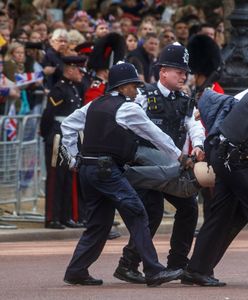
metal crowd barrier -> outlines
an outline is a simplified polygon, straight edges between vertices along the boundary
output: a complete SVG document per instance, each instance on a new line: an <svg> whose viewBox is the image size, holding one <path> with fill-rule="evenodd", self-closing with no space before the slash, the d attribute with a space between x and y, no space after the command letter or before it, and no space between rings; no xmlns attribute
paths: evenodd
<svg viewBox="0 0 248 300"><path fill-rule="evenodd" d="M44 171L44 160L41 139L38 132L39 128L40 116L39 114L20 116L21 115L10 116L1 116L0 119L0 206L6 204L13 204L13 210L8 217L4 216L0 217L0 220L37 220L44 221L44 216L37 213L37 207L39 196L44 193L43 187ZM12 125L12 132L15 136L12 141L6 128L11 123ZM31 207L26 213L23 207L26 202L31 203ZM14 132L16 127L16 133Z"/></svg>

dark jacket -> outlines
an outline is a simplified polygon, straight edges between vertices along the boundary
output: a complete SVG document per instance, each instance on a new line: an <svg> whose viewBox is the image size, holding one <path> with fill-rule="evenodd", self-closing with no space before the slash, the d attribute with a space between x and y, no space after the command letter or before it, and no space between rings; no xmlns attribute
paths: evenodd
<svg viewBox="0 0 248 300"><path fill-rule="evenodd" d="M61 58L61 54L53 49L51 46L50 48L48 48L41 64L43 68L48 67L46 66L56 67L55 71L53 74L45 76L45 85L50 91L54 85L55 84L61 79L63 72L63 62Z"/></svg>
<svg viewBox="0 0 248 300"><path fill-rule="evenodd" d="M144 75L145 81L149 84L152 73L153 67L153 62L150 56L145 50L143 46L139 46L138 48L130 52L127 57L127 61L133 64L136 68L139 74L140 74Z"/></svg>
<svg viewBox="0 0 248 300"><path fill-rule="evenodd" d="M203 93L198 102L198 108L200 112L201 119L206 129L208 134L207 136L210 137L220 133L219 126L230 111L235 103L238 101L232 96L224 94L220 94L213 91L207 88Z"/></svg>
<svg viewBox="0 0 248 300"><path fill-rule="evenodd" d="M60 124L62 119L67 116L71 114L76 109L80 108L82 105L82 99L81 97L82 93L81 89L81 85L66 78L62 76L62 79L56 83L48 95L48 99L46 107L43 113L41 118L40 129L40 135L44 138L46 142L52 142L54 134L61 134ZM61 117L61 120L56 120L56 117Z"/></svg>

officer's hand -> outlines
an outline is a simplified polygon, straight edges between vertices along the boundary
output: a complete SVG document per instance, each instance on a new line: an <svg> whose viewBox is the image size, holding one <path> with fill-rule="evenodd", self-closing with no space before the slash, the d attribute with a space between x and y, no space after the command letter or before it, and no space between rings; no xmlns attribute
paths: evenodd
<svg viewBox="0 0 248 300"><path fill-rule="evenodd" d="M203 161L205 158L205 153L201 147L195 146L197 147L194 147L191 153L192 156L195 156L196 160L199 161Z"/></svg>
<svg viewBox="0 0 248 300"><path fill-rule="evenodd" d="M198 109L194 112L194 117L196 121L200 120L200 113Z"/></svg>
<svg viewBox="0 0 248 300"><path fill-rule="evenodd" d="M71 170L75 170L76 168L76 159L73 157L71 157L69 164L69 169Z"/></svg>
<svg viewBox="0 0 248 300"><path fill-rule="evenodd" d="M183 154L182 153L178 159L179 163L180 161L181 169L187 170L185 169L193 168L194 166L194 162L192 158L187 155Z"/></svg>

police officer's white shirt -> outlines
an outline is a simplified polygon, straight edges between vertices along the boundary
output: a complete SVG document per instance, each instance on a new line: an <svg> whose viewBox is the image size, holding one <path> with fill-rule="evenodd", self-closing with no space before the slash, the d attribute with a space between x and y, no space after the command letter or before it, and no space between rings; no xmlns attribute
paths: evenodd
<svg viewBox="0 0 248 300"><path fill-rule="evenodd" d="M176 159L180 156L181 152L175 145L172 139L155 125L147 116L141 106L136 103L132 101L128 101L123 103L116 113L116 123L125 129L129 129L139 136L151 142L160 150L171 157L171 159ZM87 111L92 102L91 102L81 108L76 110L70 115L64 119L61 125L62 134L63 134L62 142L65 147L70 155L74 157L77 155L78 151L77 143L78 139L78 132L84 131L86 119Z"/></svg>
<svg viewBox="0 0 248 300"><path fill-rule="evenodd" d="M205 130L199 119L196 121L194 117L194 111L192 117L185 117L185 125L187 132L189 138L190 138L193 147L199 145L203 146L205 138ZM147 104L148 106L147 98L145 95L141 95L140 91L135 100L135 102L141 105L146 112L147 109ZM164 97L168 97L171 91L164 86L159 80L157 84L157 86L161 92ZM188 147L189 143L186 139L186 142L183 148L183 153L188 153Z"/></svg>
<svg viewBox="0 0 248 300"><path fill-rule="evenodd" d="M236 98L234 99L240 100L248 93L248 89L245 90L239 93L234 96Z"/></svg>

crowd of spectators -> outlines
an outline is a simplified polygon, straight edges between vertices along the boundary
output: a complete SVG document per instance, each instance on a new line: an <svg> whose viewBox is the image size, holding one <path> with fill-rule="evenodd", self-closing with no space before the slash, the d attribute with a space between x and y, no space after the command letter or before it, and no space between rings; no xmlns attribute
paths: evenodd
<svg viewBox="0 0 248 300"><path fill-rule="evenodd" d="M35 0L33 1L2 1L0 9L0 48L1 54L0 83L1 89L0 114L8 114L8 99L16 99L16 109L20 111L21 88L26 90L29 103L30 111L39 104L40 99L34 96L34 90L42 88L46 94L50 89L52 85L58 80L62 72L62 66L61 57L67 55L77 55L75 48L80 45L89 43L93 44L110 32L116 32L124 36L126 43L126 59L134 63L142 79L148 82L152 82L154 77L151 71L158 58L161 49L168 44L177 41L185 46L194 34L204 34L214 39L220 48L225 46L223 15L223 9L220 1L215 1L211 8L208 0L200 6L191 1L174 0L154 1L117 0L93 1L45 1ZM43 71L44 79L31 84L16 88L15 81L15 73L25 74Z"/></svg>
<svg viewBox="0 0 248 300"><path fill-rule="evenodd" d="M152 83L158 80L158 74L156 66L161 50L166 46L172 43L177 42L190 49L190 42L195 35L205 35L212 39L220 51L225 45L222 1L194 1L173 0L141 1L134 0L76 1L36 0L16 1L0 1L0 115L8 115L13 112L20 115L44 113L47 96L54 86L62 79L64 67L64 57L83 55L85 59L83 76L80 92L81 104L84 105L103 93L107 85L108 71L111 59L111 51L116 55L133 64L136 68L141 80L148 83ZM196 76L189 75L184 90L189 94L198 87L202 87L206 79L206 69L203 73L197 69ZM116 56L111 61L116 64ZM207 67L210 59L208 55ZM105 47L104 51L98 50ZM108 35L109 39L104 40Z"/></svg>

